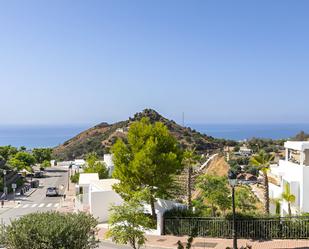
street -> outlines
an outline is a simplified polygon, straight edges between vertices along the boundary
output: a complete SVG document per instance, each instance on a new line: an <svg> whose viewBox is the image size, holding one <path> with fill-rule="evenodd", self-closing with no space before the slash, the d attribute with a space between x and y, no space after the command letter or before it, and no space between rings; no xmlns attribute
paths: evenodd
<svg viewBox="0 0 309 249"><path fill-rule="evenodd" d="M15 203L11 200L9 204L5 203L4 208L0 208L0 215L1 223L7 224L11 221L24 215L36 212L45 212L55 210L61 205L62 195L66 189L67 179L67 170L62 168L57 167L47 168L45 173L45 177L39 179L40 183L40 187L35 190L30 196L26 197L20 196L16 196ZM59 190L60 196L56 197L46 197L46 189L49 187L56 187L60 188Z"/></svg>
<svg viewBox="0 0 309 249"><path fill-rule="evenodd" d="M44 178L39 178L40 182L40 187L36 189L32 189L30 192L35 191L29 196L16 196L15 201L11 200L5 203L4 207L0 209L0 216L1 224L9 224L13 220L28 214L38 212L44 212L56 210L61 206L62 200L62 195L67 187L67 169L58 167L54 167L46 169ZM101 249L128 249L132 247L122 245L117 245L109 241L101 241L98 248ZM63 190L59 190L61 196L55 197L46 197L46 189L49 187L59 187L63 186ZM155 249L159 249L155 247L147 247L142 248ZM160 247L160 249L164 249L165 248Z"/></svg>

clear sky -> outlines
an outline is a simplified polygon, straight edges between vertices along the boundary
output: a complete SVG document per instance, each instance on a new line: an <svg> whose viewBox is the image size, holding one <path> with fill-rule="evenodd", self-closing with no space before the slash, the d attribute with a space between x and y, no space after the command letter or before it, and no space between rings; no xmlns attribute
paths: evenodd
<svg viewBox="0 0 309 249"><path fill-rule="evenodd" d="M111 122L121 120L147 107L153 108L169 118L180 121L184 110L187 123L232 123L309 122L309 14L309 0L222 1L140 0L92 0L14 1L0 1L0 115L0 124L54 124Z"/></svg>

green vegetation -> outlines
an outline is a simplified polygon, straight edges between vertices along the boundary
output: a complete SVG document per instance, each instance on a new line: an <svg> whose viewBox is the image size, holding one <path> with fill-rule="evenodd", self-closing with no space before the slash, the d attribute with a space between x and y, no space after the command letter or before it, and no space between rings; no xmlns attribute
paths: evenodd
<svg viewBox="0 0 309 249"><path fill-rule="evenodd" d="M284 143L286 140L283 139L279 140L266 139L252 138L246 142L246 144L248 147L250 149L255 153L259 152L260 150L264 150L266 153L277 152L283 147Z"/></svg>
<svg viewBox="0 0 309 249"><path fill-rule="evenodd" d="M282 195L282 199L286 201L288 204L288 211L290 217L291 215L291 204L295 202L296 198L291 192L290 188L290 184L289 183L285 183L284 187L284 191Z"/></svg>
<svg viewBox="0 0 309 249"><path fill-rule="evenodd" d="M177 243L177 249L188 249L192 248L192 245L194 238L195 237L191 236L187 239L186 247L184 247L183 243L179 240Z"/></svg>
<svg viewBox="0 0 309 249"><path fill-rule="evenodd" d="M177 207L175 207L171 209L166 211L164 214L164 218L168 218L179 217L177 218L184 217L200 217L201 215L202 214L198 210L194 212L192 210L185 208Z"/></svg>
<svg viewBox="0 0 309 249"><path fill-rule="evenodd" d="M258 154L254 155L250 160L250 163L253 165L258 166L261 171L262 171L264 180L263 184L264 186L264 202L265 200L264 206L264 210L265 214L269 215L269 206L270 202L269 195L268 174L269 167L274 158L274 156L270 154L267 154L265 151L261 150Z"/></svg>
<svg viewBox="0 0 309 249"><path fill-rule="evenodd" d="M152 211L152 215L155 219L155 213L154 206L155 198L163 198L170 195L170 191L174 185L174 180L173 176L181 171L182 167L182 155L176 140L169 132L166 126L159 122L151 124L148 118L144 118L140 121L137 121L131 124L128 134L127 143L119 139L112 148L114 155L115 170L113 176L121 181L116 185L115 190L126 200L130 199L133 193L146 188L149 189L149 197L148 201L151 206Z"/></svg>
<svg viewBox="0 0 309 249"><path fill-rule="evenodd" d="M70 178L71 182L76 184L80 181L79 180L80 173L75 173L75 174L70 176Z"/></svg>
<svg viewBox="0 0 309 249"><path fill-rule="evenodd" d="M51 167L51 165L50 161L46 160L45 160L40 164L40 168L43 169L50 167Z"/></svg>
<svg viewBox="0 0 309 249"><path fill-rule="evenodd" d="M27 171L32 172L32 165L36 162L34 156L28 153L23 151L19 151L14 155L9 158L8 163L11 168L15 168L18 170L26 169Z"/></svg>
<svg viewBox="0 0 309 249"><path fill-rule="evenodd" d="M247 211L251 212L257 209L256 207L257 201L256 197L254 195L248 186L239 186L235 188L235 201L237 209L244 213L249 212Z"/></svg>
<svg viewBox="0 0 309 249"><path fill-rule="evenodd" d="M187 204L189 209L192 209L192 180L193 170L193 166L198 162L199 156L196 155L195 150L186 150L183 155L183 163L185 167L187 167L188 172L187 183Z"/></svg>
<svg viewBox="0 0 309 249"><path fill-rule="evenodd" d="M91 153L89 153L86 157L87 166L84 170L84 173L98 173L99 175L99 179L104 179L108 178L108 171L104 163L99 161L99 158L95 152Z"/></svg>
<svg viewBox="0 0 309 249"><path fill-rule="evenodd" d="M48 212L46 213L34 213L26 215L16 220L12 221L11 225L5 227L1 236L1 243L8 249L55 249L87 249L96 248L98 243L95 237L97 232L96 227L98 223L93 217L85 213L73 213L67 214L55 212Z"/></svg>
<svg viewBox="0 0 309 249"><path fill-rule="evenodd" d="M204 175L200 177L199 177L198 181L197 188L201 191L202 195L203 202L206 202L210 204L212 212L212 216L215 217L216 215L216 209L219 208L224 214L227 209L229 209L231 205L230 190L227 184L227 178L225 177L214 176L208 175Z"/></svg>
<svg viewBox="0 0 309 249"><path fill-rule="evenodd" d="M128 244L134 249L138 249L145 244L146 239L144 234L145 230L152 228L152 219L144 213L144 208L141 202L142 202L145 197L145 193L141 192L137 192L130 200L128 200L119 206L113 206L111 209L112 214L110 215L109 222L110 227L107 233L107 238L111 238L115 243L120 244Z"/></svg>
<svg viewBox="0 0 309 249"><path fill-rule="evenodd" d="M26 147L22 146L18 149L9 145L7 146L0 146L0 167L3 168L22 170L25 169L30 172L32 171L32 167L35 163L39 163L42 169L50 166L50 164L52 149L48 148L36 148L31 151L33 152L27 152Z"/></svg>
<svg viewBox="0 0 309 249"><path fill-rule="evenodd" d="M36 148L32 150L32 153L37 163L41 164L45 161L50 161L52 157L52 149L50 148Z"/></svg>
<svg viewBox="0 0 309 249"><path fill-rule="evenodd" d="M0 155L5 161L9 160L10 157L15 155L18 151L17 148L13 147L9 145L7 146L0 146Z"/></svg>

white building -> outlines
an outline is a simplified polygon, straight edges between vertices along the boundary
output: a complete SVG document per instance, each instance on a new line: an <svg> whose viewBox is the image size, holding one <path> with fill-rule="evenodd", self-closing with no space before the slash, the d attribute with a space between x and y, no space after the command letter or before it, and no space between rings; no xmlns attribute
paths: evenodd
<svg viewBox="0 0 309 249"><path fill-rule="evenodd" d="M293 215L298 214L304 212L309 212L309 142L301 142L287 141L284 145L286 151L285 154L285 160L280 160L278 165L273 165L270 167L269 178L269 195L271 199L281 198L286 184L289 184L291 192L296 198L295 203L291 203L291 210ZM281 201L280 214L284 216L288 214L288 203L283 200ZM272 213L275 213L275 208L273 203L270 208Z"/></svg>
<svg viewBox="0 0 309 249"><path fill-rule="evenodd" d="M76 208L81 211L88 211L96 218L98 218L99 222L107 222L109 210L112 205L119 205L123 202L120 196L113 190L112 186L120 181L116 179L105 179L99 180L99 177L97 173L81 173L79 180L79 184L77 188L77 195Z"/></svg>
<svg viewBox="0 0 309 249"><path fill-rule="evenodd" d="M89 202L90 184L93 182L99 181L99 178L98 173L81 173L79 177L79 184L76 186L78 195L78 199L80 202L81 206L78 207L82 210L90 208L89 207Z"/></svg>
<svg viewBox="0 0 309 249"><path fill-rule="evenodd" d="M242 146L241 148L240 146L239 153L241 156L250 156L252 154L252 150L244 146Z"/></svg>
<svg viewBox="0 0 309 249"><path fill-rule="evenodd" d="M72 168L76 168L78 169L82 168L86 165L86 161L83 159L75 159L72 163Z"/></svg>
<svg viewBox="0 0 309 249"><path fill-rule="evenodd" d="M111 177L114 170L113 155L111 154L104 154L104 163L105 163L109 173L109 177L110 175Z"/></svg>
<svg viewBox="0 0 309 249"><path fill-rule="evenodd" d="M119 180L115 179L105 179L99 180L98 173L80 173L79 184L80 185L76 186L77 190L76 209L80 211L86 211L92 214L101 223L107 223L109 215L109 210L112 205L121 205L123 202L122 198L113 190L113 185L119 183ZM161 235L163 231L163 216L164 212L171 209L175 207L186 208L186 206L182 204L173 201L161 199L157 199L155 206L155 211L157 215L157 229L151 230L146 233L156 235ZM151 209L150 205L146 204L144 206L145 213L151 213Z"/></svg>

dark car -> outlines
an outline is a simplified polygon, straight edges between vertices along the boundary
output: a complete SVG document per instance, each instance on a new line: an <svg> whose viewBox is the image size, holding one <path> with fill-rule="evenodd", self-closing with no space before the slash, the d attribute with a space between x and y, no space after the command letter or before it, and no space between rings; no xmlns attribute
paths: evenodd
<svg viewBox="0 0 309 249"><path fill-rule="evenodd" d="M43 178L44 177L44 173L42 171L38 171L34 173L34 177L37 178Z"/></svg>
<svg viewBox="0 0 309 249"><path fill-rule="evenodd" d="M59 195L58 189L55 187L48 187L46 191L46 197L54 197Z"/></svg>

